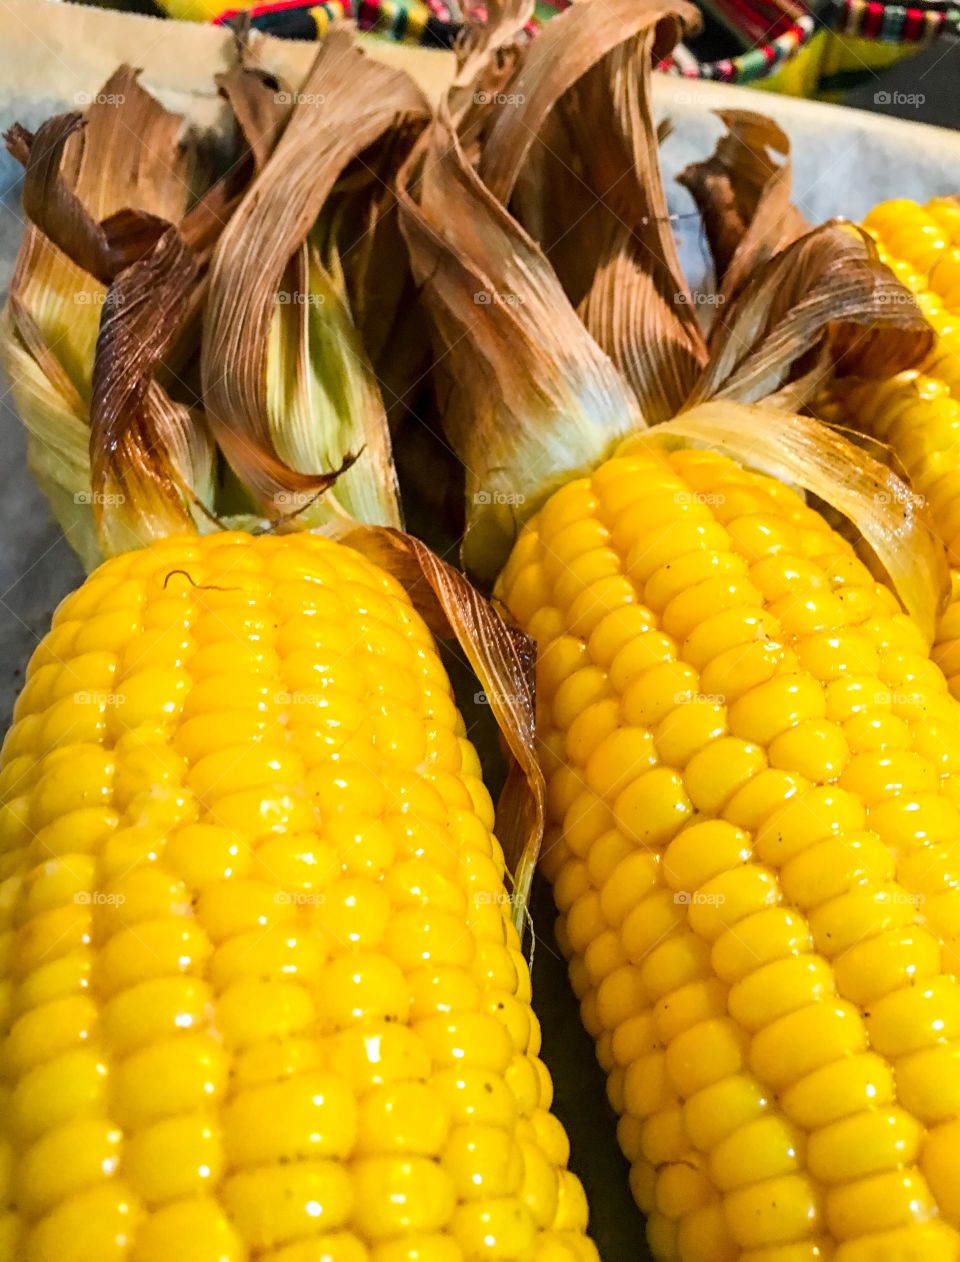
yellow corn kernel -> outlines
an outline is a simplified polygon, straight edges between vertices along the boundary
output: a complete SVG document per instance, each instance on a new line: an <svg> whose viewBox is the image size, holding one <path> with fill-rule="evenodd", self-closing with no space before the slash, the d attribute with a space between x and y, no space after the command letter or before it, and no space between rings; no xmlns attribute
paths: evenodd
<svg viewBox="0 0 960 1262"><path fill-rule="evenodd" d="M0 1182L3 1186L0 1256L40 1262L309 1262L461 1262L494 1238L502 1256L594 1262L579 1184L566 1173L567 1139L544 1111L552 1092L530 1003L529 972L510 918L503 854L491 833L492 807L433 642L403 591L357 553L320 538L235 535L166 541L107 563L68 601L35 659L1 768L0 858L10 879L0 900L0 956L10 1012L0 1029ZM589 552L570 596L603 578ZM612 939L592 956L599 975L620 963ZM598 637L610 653L634 624L609 625ZM604 730L603 715L580 726L584 749ZM570 705L593 686L571 674Z"/></svg>
<svg viewBox="0 0 960 1262"><path fill-rule="evenodd" d="M618 1131L656 1262L813 1262L859 1248L864 1260L882 1225L908 1248L928 1239L927 1218L939 1210L946 1239L960 1249L950 1128L960 1117L960 1098L952 1083L959 1013L950 944L960 937L960 908L953 896L958 815L950 778L960 751L958 717L915 632L843 540L792 491L715 453L653 450L636 441L562 500L563 528L577 543L577 574L602 566L606 588L595 588L595 638L578 635L583 610L540 528L556 512L551 501L520 537L523 565L507 566L499 592L521 623L531 626L542 603L570 665L546 652L539 699L551 849L545 867L560 912L557 933L621 1123ZM630 633L613 633L622 609L642 610ZM949 632L960 643L960 614Z"/></svg>

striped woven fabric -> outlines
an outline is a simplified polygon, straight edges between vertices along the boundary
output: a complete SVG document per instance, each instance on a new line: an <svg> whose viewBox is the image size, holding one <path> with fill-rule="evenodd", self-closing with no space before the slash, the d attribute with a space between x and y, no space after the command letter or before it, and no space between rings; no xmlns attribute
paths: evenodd
<svg viewBox="0 0 960 1262"><path fill-rule="evenodd" d="M836 5L837 13L831 28L841 34L874 39L889 43L923 43L943 33L960 34L960 8L953 5L941 5L905 6L873 0L842 0Z"/></svg>
<svg viewBox="0 0 960 1262"><path fill-rule="evenodd" d="M657 69L677 76L741 84L765 80L802 52L819 32L895 45L916 46L943 34L960 34L960 8L940 0L928 0L910 7L878 0L826 0L828 6L815 14L803 0L698 0L711 26L744 51L715 61L704 58L696 46L680 45ZM321 37L333 20L352 19L359 29L391 40L441 48L453 47L465 21L484 21L487 12L482 4L462 8L453 0L270 0L252 7L227 9L215 19L217 24L234 24L246 13L254 29L281 36L311 40ZM537 0L534 16L524 31L531 39L545 21L568 6L571 0Z"/></svg>
<svg viewBox="0 0 960 1262"><path fill-rule="evenodd" d="M276 36L305 40L321 38L332 22L345 19L354 21L359 30L377 34L391 40L440 48L451 48L463 22L440 0L319 0L270 0L252 7L227 9L213 20L217 25L234 25L247 14L253 28Z"/></svg>
<svg viewBox="0 0 960 1262"><path fill-rule="evenodd" d="M711 61L702 61L684 45L678 45L671 56L658 66L659 70L685 77L732 83L749 83L766 77L771 74L783 63L795 56L811 39L817 28L816 19L810 14L804 14L774 38L748 50L739 56Z"/></svg>

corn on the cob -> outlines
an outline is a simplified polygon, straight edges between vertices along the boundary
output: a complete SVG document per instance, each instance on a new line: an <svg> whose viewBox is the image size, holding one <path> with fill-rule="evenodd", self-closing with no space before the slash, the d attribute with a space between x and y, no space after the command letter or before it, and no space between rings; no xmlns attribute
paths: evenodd
<svg viewBox="0 0 960 1262"><path fill-rule="evenodd" d="M924 313L937 332L937 342L922 369L903 373L885 381L844 379L835 384L819 408L825 416L848 425L885 444L890 459L927 503L930 515L945 544L951 566L953 593L938 629L932 655L948 679L953 696L960 698L960 202L946 198L933 200L924 207L909 201L886 202L874 208L863 223L875 240L882 259L917 296Z"/></svg>
<svg viewBox="0 0 960 1262"><path fill-rule="evenodd" d="M62 606L34 656L2 757L0 938L5 965L0 1118L4 1262L468 1262L482 1258L593 1262L583 1192L567 1164L568 1141L553 1115L526 965L510 916L489 797L432 638L399 584L354 550L316 537L225 534L169 539L107 561Z"/></svg>
<svg viewBox="0 0 960 1262"><path fill-rule="evenodd" d="M960 1254L960 983L960 844L960 724L957 709L916 628L837 534L790 489L716 454L690 450L665 454L636 443L552 496L524 528L500 581L501 596L539 646L538 708L550 818L543 860L560 912L558 931L587 1028L594 1035L654 1254L662 1262L954 1261Z"/></svg>

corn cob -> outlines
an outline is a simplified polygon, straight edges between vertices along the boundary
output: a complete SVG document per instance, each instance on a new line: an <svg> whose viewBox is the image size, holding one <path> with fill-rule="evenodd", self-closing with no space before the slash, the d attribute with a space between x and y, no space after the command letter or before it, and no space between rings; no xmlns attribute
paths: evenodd
<svg viewBox="0 0 960 1262"><path fill-rule="evenodd" d="M931 518L944 540L951 566L953 594L939 626L932 656L948 678L952 694L960 699L960 386L960 203L946 197L921 206L909 201L886 202L874 208L863 223L874 238L881 258L917 296L922 309L939 336L932 352L920 369L899 374L885 381L840 379L817 405L824 417L847 424L885 445L892 462L927 501Z"/></svg>
<svg viewBox="0 0 960 1262"><path fill-rule="evenodd" d="M491 804L431 635L397 582L351 548L318 537L221 534L171 538L107 561L61 605L31 664L2 758L0 941L5 961L0 1120L4 1190L0 1256L5 1262L319 1262L463 1262L481 1258L594 1261L581 1185L567 1170L568 1140L550 1110L551 1081L542 1062L526 964L510 916Z"/></svg>
<svg viewBox="0 0 960 1262"><path fill-rule="evenodd" d="M959 714L914 625L827 523L787 487L704 450L663 453L631 439L617 456L555 493L525 527L500 578L501 597L539 646L538 720L548 787L549 822L543 861L559 909L558 933L587 1028L594 1036L654 1255L661 1262L949 1262L960 1256L960 897Z"/></svg>

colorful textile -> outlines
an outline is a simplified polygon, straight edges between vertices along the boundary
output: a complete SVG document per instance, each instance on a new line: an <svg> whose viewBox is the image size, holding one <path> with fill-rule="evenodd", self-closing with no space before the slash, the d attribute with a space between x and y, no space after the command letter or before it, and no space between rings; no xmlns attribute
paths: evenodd
<svg viewBox="0 0 960 1262"><path fill-rule="evenodd" d="M226 10L213 21L219 25L234 25L247 13L252 28L276 36L305 40L321 38L332 22L344 19L353 20L359 30L379 35L390 40L438 48L451 48L462 25L441 0L320 0L270 0L247 9L235 8Z"/></svg>
<svg viewBox="0 0 960 1262"><path fill-rule="evenodd" d="M828 0L828 7L815 15L803 0L700 0L701 7L745 49L741 54L714 61L702 61L691 47L681 44L657 69L682 77L761 86L801 96L841 91L862 75L913 53L918 47L942 34L960 35L960 6L940 0L927 0L908 6L876 0ZM227 9L214 20L219 24L234 24L247 12L252 28L275 35L311 40L321 37L332 21L345 18L355 21L359 29L391 40L439 48L453 48L466 19L483 21L486 9L480 4L463 8L454 0L299 0L271 0L248 9ZM536 0L535 15L524 30L531 39L545 20L569 6L570 0ZM864 45L886 45L876 56L863 53Z"/></svg>

